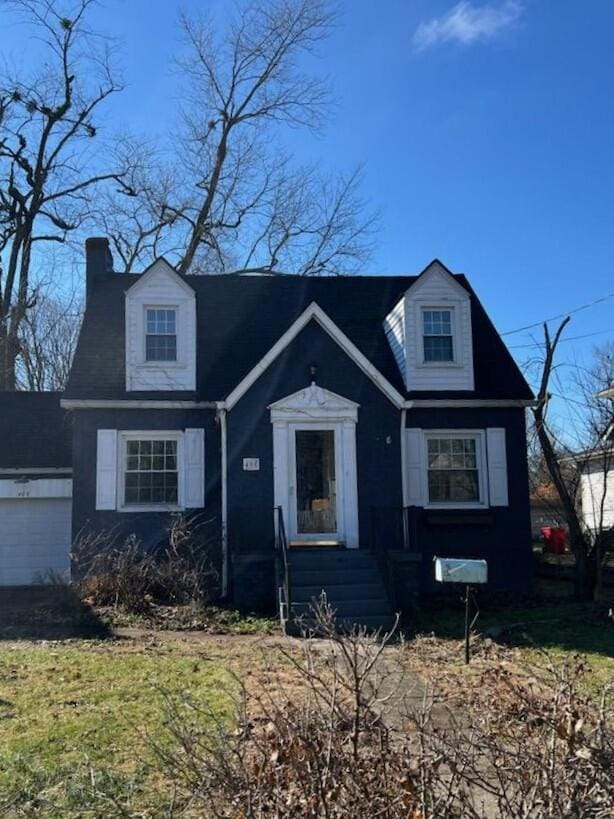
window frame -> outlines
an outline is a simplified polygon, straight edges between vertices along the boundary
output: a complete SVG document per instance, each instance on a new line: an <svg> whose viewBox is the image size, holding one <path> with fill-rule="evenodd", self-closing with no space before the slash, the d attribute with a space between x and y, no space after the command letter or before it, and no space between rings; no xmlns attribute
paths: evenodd
<svg viewBox="0 0 614 819"><path fill-rule="evenodd" d="M428 368L431 367L453 367L460 366L461 362L458 347L458 341L457 320L455 305L449 304L421 304L419 311L419 328L420 350L421 352L419 366ZM444 361L434 361L426 360L425 355L425 312L445 311L450 313L450 337L452 341L452 359ZM436 336L439 337L448 337L446 336Z"/></svg>
<svg viewBox="0 0 614 819"><path fill-rule="evenodd" d="M175 430L135 431L118 431L118 456L117 460L118 468L117 482L118 486L118 499L117 510L125 512L157 512L180 511L185 510L184 459L184 432ZM125 500L125 491L127 464L127 442L132 441L158 441L161 440L172 440L177 442L177 504L161 503L127 504Z"/></svg>
<svg viewBox="0 0 614 819"><path fill-rule="evenodd" d="M142 309L141 356L141 362L140 367L155 369L160 369L179 368L184 366L182 358L182 353L180 343L180 320L181 312L180 305L176 304L156 304L148 303L143 305ZM176 356L174 360L147 360L147 339L148 335L161 335L147 333L147 315L149 310L160 310L173 311L175 315L175 326Z"/></svg>
<svg viewBox="0 0 614 819"><path fill-rule="evenodd" d="M487 508L489 504L488 489L488 470L486 452L486 435L485 430L467 429L431 429L423 431L423 488L425 503L425 508L434 509L480 509ZM429 492L428 439L458 439L473 439L476 443L476 464L478 476L478 487L479 499L475 501L430 501Z"/></svg>

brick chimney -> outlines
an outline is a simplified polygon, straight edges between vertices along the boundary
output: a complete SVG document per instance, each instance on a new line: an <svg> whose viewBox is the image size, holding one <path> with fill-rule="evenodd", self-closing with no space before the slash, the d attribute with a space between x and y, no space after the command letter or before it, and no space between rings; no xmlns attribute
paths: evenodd
<svg viewBox="0 0 614 819"><path fill-rule="evenodd" d="M100 237L87 238L85 243L86 253L86 303L88 302L93 291L99 282L105 280L109 274L113 272L113 258L109 246L108 238Z"/></svg>

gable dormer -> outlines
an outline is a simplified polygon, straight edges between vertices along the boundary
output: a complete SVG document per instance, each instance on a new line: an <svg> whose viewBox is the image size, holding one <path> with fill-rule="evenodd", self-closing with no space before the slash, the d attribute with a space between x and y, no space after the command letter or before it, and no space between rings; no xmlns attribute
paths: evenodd
<svg viewBox="0 0 614 819"><path fill-rule="evenodd" d="M415 391L472 391L474 387L474 378L470 295L442 263L435 259L420 275L385 319L384 325L390 345L408 390Z"/></svg>
<svg viewBox="0 0 614 819"><path fill-rule="evenodd" d="M176 272L164 258L155 261L125 294L126 348L126 391L193 391L196 387L196 304L194 291Z"/></svg>

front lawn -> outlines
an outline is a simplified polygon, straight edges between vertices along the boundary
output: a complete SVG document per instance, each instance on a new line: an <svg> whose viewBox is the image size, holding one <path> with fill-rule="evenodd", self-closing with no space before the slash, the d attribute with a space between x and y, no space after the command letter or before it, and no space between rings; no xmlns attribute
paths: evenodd
<svg viewBox="0 0 614 819"><path fill-rule="evenodd" d="M551 663L559 664L576 657L586 661L585 687L588 692L595 695L602 691L603 686L614 681L614 617L612 613L614 601L582 604L570 600L568 591L549 583L541 583L536 597L495 605L483 605L473 630L472 645L477 660L490 656L491 662L497 658L508 660L519 666L545 667ZM448 672L454 668L464 672L462 641L464 632L464 606L460 600L423 608L415 623L416 647L426 635L432 635L433 641L421 643L425 649L425 662L435 673L439 664L428 647L441 654L443 664Z"/></svg>
<svg viewBox="0 0 614 819"><path fill-rule="evenodd" d="M106 640L0 644L0 816L95 817L122 815L114 799L143 816L160 816L159 798L171 798L160 785L160 774L151 751L150 739L165 742L163 692L207 704L219 717L230 718L232 680L230 670L243 674L248 668L253 672L264 663L259 639L234 637L210 637L205 641L151 635L134 640ZM269 659L274 653L274 647L268 650ZM158 788L149 787L156 780Z"/></svg>

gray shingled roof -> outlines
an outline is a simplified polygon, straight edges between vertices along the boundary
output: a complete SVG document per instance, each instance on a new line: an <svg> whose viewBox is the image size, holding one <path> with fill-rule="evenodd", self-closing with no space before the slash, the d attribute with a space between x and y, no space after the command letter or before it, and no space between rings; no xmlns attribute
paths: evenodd
<svg viewBox="0 0 614 819"><path fill-rule="evenodd" d="M70 414L60 408L61 392L2 392L0 394L0 469L29 469L68 468L72 465L72 431Z"/></svg>
<svg viewBox="0 0 614 819"><path fill-rule="evenodd" d="M222 401L273 345L310 303L315 301L387 379L403 394L410 398L450 398L529 399L533 394L464 276L454 276L471 295L474 348L475 392L407 392L385 335L383 320L417 276L369 276L323 277L222 275L218 276L185 276L186 280L196 292L198 339L197 386L196 392L167 393L125 392L125 353L124 298L126 290L139 278L133 274L113 273L95 289L87 307L71 375L65 397L74 399L173 398Z"/></svg>

